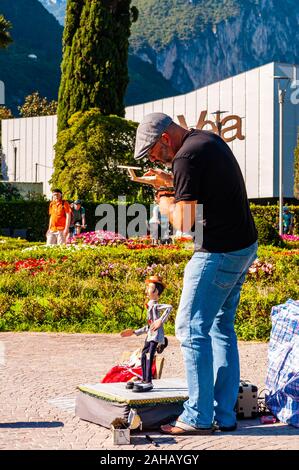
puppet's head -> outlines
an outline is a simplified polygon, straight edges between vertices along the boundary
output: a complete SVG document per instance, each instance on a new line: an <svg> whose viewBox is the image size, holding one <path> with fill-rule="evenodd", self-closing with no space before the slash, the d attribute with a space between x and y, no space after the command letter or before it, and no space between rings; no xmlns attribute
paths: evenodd
<svg viewBox="0 0 299 470"><path fill-rule="evenodd" d="M146 293L150 301L151 300L158 300L163 291L165 287L160 276L156 275L152 276L151 276L145 281L146 285Z"/></svg>

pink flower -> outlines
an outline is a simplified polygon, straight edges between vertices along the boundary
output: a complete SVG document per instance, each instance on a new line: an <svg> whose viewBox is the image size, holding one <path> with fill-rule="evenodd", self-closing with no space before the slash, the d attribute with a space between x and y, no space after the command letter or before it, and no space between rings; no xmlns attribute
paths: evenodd
<svg viewBox="0 0 299 470"><path fill-rule="evenodd" d="M281 235L281 237L283 240L290 241L299 241L299 236L297 235L290 235L284 234L286 235Z"/></svg>
<svg viewBox="0 0 299 470"><path fill-rule="evenodd" d="M106 231L100 230L102 231L87 232L77 235L71 238L70 243L73 244L77 244L79 241L87 245L104 245L113 244L118 242L122 242L126 240L123 236L117 233Z"/></svg>

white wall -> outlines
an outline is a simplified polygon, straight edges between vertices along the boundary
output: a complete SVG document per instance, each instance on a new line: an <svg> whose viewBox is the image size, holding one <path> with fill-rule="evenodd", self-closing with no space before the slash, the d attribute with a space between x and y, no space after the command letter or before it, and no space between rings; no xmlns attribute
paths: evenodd
<svg viewBox="0 0 299 470"><path fill-rule="evenodd" d="M207 119L214 121L212 113L218 110L228 111L223 117L234 114L242 118L242 132L245 136L244 140L237 139L229 143L238 161L245 179L249 198L278 197L279 112L277 86L273 80L273 75L287 75L293 80L299 78L299 65L271 63L197 90L187 94L163 99L126 108L126 118L140 122L145 115L151 112L166 112L178 123L177 115L184 115L188 126L195 127L201 111L208 111ZM38 163L38 181L43 181L45 194L50 195L49 181L52 171L54 153L53 146L56 141L56 131L57 121L56 116L7 120L2 120L2 139L4 158L4 163L7 167L6 179L13 180L13 146L11 140L19 138L17 154L17 181L35 182L35 163ZM297 131L299 124L299 106L290 102L290 95L295 92L289 86L285 106L284 171L284 197L293 197L294 167L294 150L297 140ZM233 133L228 132L226 138Z"/></svg>
<svg viewBox="0 0 299 470"><path fill-rule="evenodd" d="M237 115L242 118L242 129L245 139L241 140L237 139L228 144L232 149L238 161L245 179L249 198L277 197L278 193L279 109L277 92L274 80L274 75L286 75L293 79L299 76L299 66L285 64L271 63L186 94L126 108L126 118L139 122L145 114L155 111L167 113L178 123L177 115L184 115L188 126L195 127L201 111L208 110L207 119L215 121L212 113L218 110L229 111L222 116ZM299 106L291 103L290 98L291 90L289 86L289 91L286 97L285 112L284 157L284 197L293 197L294 171L294 150L297 140L297 129L299 125ZM225 136L229 137L230 133Z"/></svg>
<svg viewBox="0 0 299 470"><path fill-rule="evenodd" d="M5 180L14 181L14 156L13 139L20 139L14 143L17 147L17 152L16 181L21 182L43 182L44 187L43 190L46 195L50 196L50 188L49 183L53 170L54 151L53 146L56 142L57 116L46 116L44 117L22 118L2 121L2 144L4 157L2 164L2 172ZM36 173L36 163L37 165L37 174Z"/></svg>
<svg viewBox="0 0 299 470"><path fill-rule="evenodd" d="M280 83L286 87L286 94L284 108L284 163L283 167L284 179L284 193L289 192L289 185L292 184L292 189L294 182L294 148L296 147L299 124L299 105L291 103L296 91L298 103L299 101L299 96L295 89L290 86L294 81L299 80L299 65L295 65L276 63L274 71L276 76L286 76L290 78L290 82L288 84L284 81ZM275 187L275 193L278 193L278 174L279 168L278 164L279 160L279 116L278 93L278 84L277 82L274 89L275 101L275 149L274 153ZM297 86L299 90L299 81Z"/></svg>
<svg viewBox="0 0 299 470"><path fill-rule="evenodd" d="M4 105L5 103L5 86L3 81L0 81L0 105Z"/></svg>

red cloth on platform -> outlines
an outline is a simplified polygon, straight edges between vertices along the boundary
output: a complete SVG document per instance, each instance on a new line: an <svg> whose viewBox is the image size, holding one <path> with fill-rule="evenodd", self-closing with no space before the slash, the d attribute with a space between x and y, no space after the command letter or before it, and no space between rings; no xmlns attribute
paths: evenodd
<svg viewBox="0 0 299 470"><path fill-rule="evenodd" d="M101 381L101 383L125 382L126 382L137 376L142 377L142 371L141 366L137 367L131 367L127 365L116 365L110 369L110 370ZM156 371L156 365L154 360L152 367L152 374L154 378Z"/></svg>

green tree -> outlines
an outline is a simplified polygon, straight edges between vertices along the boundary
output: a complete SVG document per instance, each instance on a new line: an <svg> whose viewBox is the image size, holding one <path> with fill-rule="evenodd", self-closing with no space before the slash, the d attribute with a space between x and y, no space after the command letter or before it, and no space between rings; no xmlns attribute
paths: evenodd
<svg viewBox="0 0 299 470"><path fill-rule="evenodd" d="M128 72L127 65L130 30L132 22L137 20L138 13L135 7L130 8L131 0L69 0L67 6L66 21L63 40L63 50L62 73L58 103L58 131L67 128L69 118L78 111L84 111L96 107L105 115L115 114L124 117L124 97L128 81Z"/></svg>
<svg viewBox="0 0 299 470"><path fill-rule="evenodd" d="M0 122L3 119L8 119L13 118L13 115L11 110L5 106L0 106Z"/></svg>
<svg viewBox="0 0 299 470"><path fill-rule="evenodd" d="M26 97L23 105L18 107L19 112L22 117L31 117L42 116L55 115L57 112L57 102L53 100L49 102L46 97L41 97L37 91Z"/></svg>
<svg viewBox="0 0 299 470"><path fill-rule="evenodd" d="M13 118L13 116L12 111L8 108L4 106L0 106L0 149L1 147L1 123L2 119L9 119Z"/></svg>
<svg viewBox="0 0 299 470"><path fill-rule="evenodd" d="M8 30L12 27L11 23L5 19L3 15L0 15L0 48L6 48L12 41L12 39Z"/></svg>
<svg viewBox="0 0 299 470"><path fill-rule="evenodd" d="M135 165L133 156L136 128L137 124L117 116L103 116L99 109L95 108L85 112L79 112L73 115L69 122L70 127L60 132L55 147L54 171L51 182L52 186L61 188L65 197L71 199L79 197L85 200L105 201L116 199L120 194L136 198L141 190L146 192L141 196L145 196L148 189L130 181L126 172L118 168L118 165Z"/></svg>

